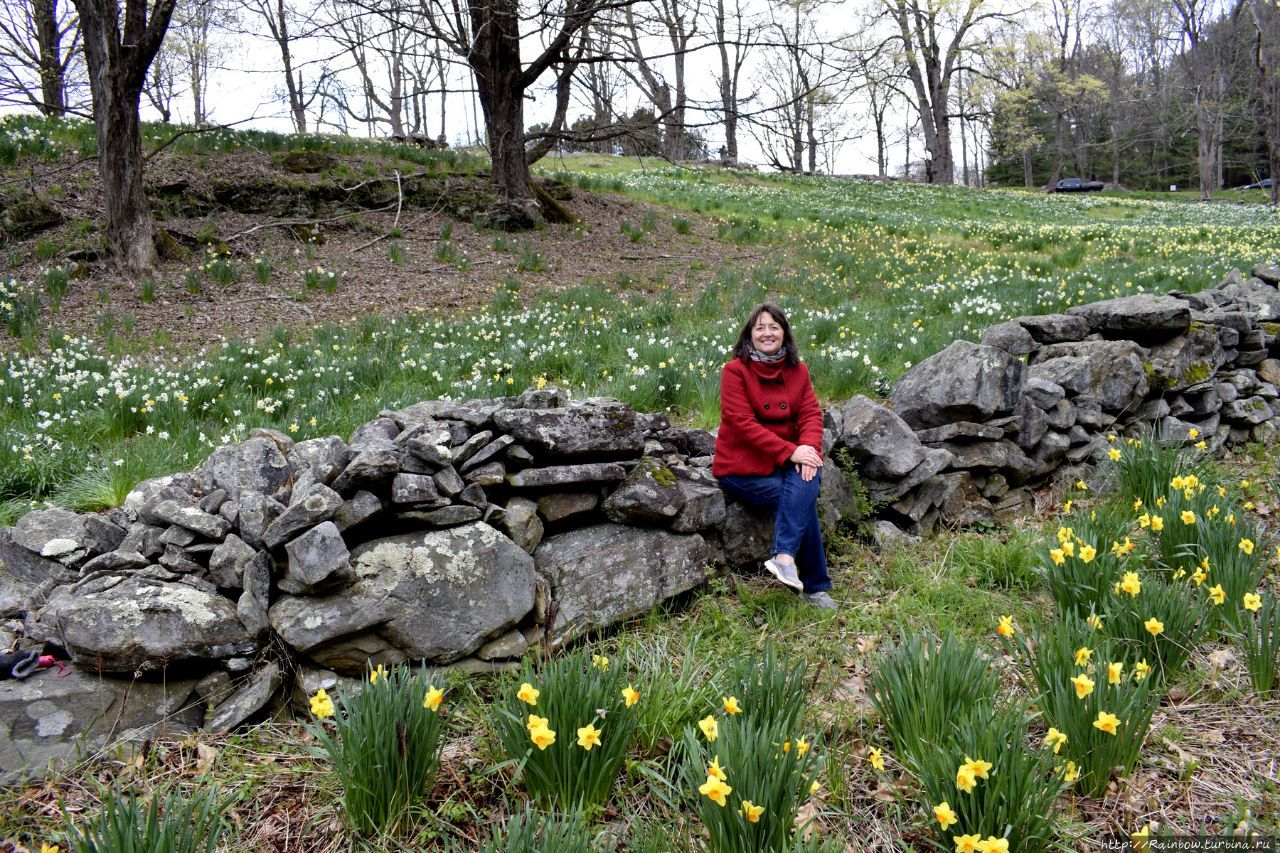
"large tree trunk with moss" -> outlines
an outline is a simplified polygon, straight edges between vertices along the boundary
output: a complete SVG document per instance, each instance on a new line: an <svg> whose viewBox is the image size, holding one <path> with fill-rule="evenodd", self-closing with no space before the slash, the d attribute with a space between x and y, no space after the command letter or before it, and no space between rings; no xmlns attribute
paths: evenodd
<svg viewBox="0 0 1280 853"><path fill-rule="evenodd" d="M155 266L154 226L143 189L143 160L140 135L139 99L150 66L160 46L174 8L175 0L156 0L150 11L142 0L125 0L122 22L120 0L74 0L79 13L92 94L99 147L99 170L107 216L107 231L117 264L128 273L142 273Z"/></svg>
<svg viewBox="0 0 1280 853"><path fill-rule="evenodd" d="M523 106L525 84L520 52L519 10L517 0L484 0L471 3L472 30L474 34L469 61L476 75L478 93L484 115L492 167L492 180L500 204L492 217L496 224L512 228L530 227L540 220L539 207L530 183L530 173L526 157Z"/></svg>

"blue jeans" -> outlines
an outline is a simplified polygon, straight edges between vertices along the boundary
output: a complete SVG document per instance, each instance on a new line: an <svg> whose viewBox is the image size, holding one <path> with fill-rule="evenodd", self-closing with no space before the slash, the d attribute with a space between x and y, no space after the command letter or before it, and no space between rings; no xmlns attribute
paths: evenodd
<svg viewBox="0 0 1280 853"><path fill-rule="evenodd" d="M806 483L792 464L788 464L765 476L729 475L718 478L719 484L728 495L746 504L775 511L775 534L772 548L773 554L788 554L793 556L806 594L828 590L832 587L828 573L817 508L821 474L820 469L813 479Z"/></svg>

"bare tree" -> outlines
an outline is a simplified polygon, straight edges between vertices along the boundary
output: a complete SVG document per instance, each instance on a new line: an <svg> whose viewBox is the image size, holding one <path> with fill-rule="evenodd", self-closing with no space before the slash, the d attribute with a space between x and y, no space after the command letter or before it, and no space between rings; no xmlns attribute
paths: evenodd
<svg viewBox="0 0 1280 853"><path fill-rule="evenodd" d="M0 102L26 107L34 107L46 116L62 116L71 109L80 109L77 96L84 85L78 21L71 3L54 0L13 0L0 7Z"/></svg>
<svg viewBox="0 0 1280 853"><path fill-rule="evenodd" d="M329 22L328 32L349 58L360 80L358 105L352 105L350 97L340 97L331 89L326 94L338 107L371 129L378 124L386 124L393 135L403 137L406 132L406 117L413 81L409 58L417 49L418 34L408 24L409 12L399 3L385 3L370 7L352 0L329 0L325 7Z"/></svg>
<svg viewBox="0 0 1280 853"><path fill-rule="evenodd" d="M650 103L663 124L663 155L673 161L688 156L685 126L685 118L689 103L686 74L686 63L692 39L697 32L701 11L701 0L653 0L653 3L625 5L613 23L614 41L621 53L619 67ZM658 38L663 40L663 50L653 50L653 44Z"/></svg>
<svg viewBox="0 0 1280 853"><path fill-rule="evenodd" d="M544 2L523 13L518 0L467 0L465 7L450 0L418 0L422 21L432 35L467 62L473 73L484 120L492 166L491 179L499 199L491 219L508 227L529 227L542 219L538 196L530 179L529 158L547 152L549 145L530 152L526 150L524 96L549 70L556 69L556 116L551 126L563 128L574 68L585 59L583 40L574 38L603 11L624 6L632 0L560 0L556 3ZM522 60L522 24L542 34L543 48L528 64ZM546 208L556 210L553 199L541 199Z"/></svg>
<svg viewBox="0 0 1280 853"><path fill-rule="evenodd" d="M181 54L181 48L172 40L166 39L152 61L143 90L143 95L160 116L161 122L170 123L173 117L174 105L181 91L181 76L183 60Z"/></svg>
<svg viewBox="0 0 1280 853"><path fill-rule="evenodd" d="M914 103L919 114L928 158L925 173L929 183L950 184L954 182L954 161L951 132L951 91L955 74L982 45L983 23L1006 17L1008 13L984 8L983 0L880 0L884 11L895 24L907 75L914 92Z"/></svg>
<svg viewBox="0 0 1280 853"><path fill-rule="evenodd" d="M1270 202L1274 207L1280 200L1280 7L1272 0L1242 0L1236 9L1237 16L1242 7L1246 9L1254 30L1253 55L1257 78L1269 173L1271 179Z"/></svg>
<svg viewBox="0 0 1280 853"><path fill-rule="evenodd" d="M726 7L726 0L715 0L712 15L714 35L720 58L720 67L716 82L720 99L725 135L725 159L730 165L738 162L738 144L737 135L740 113L745 99L740 98L739 86L744 66L751 51L756 45L765 25L763 20L746 12L743 0L730 0L731 6Z"/></svg>
<svg viewBox="0 0 1280 853"><path fill-rule="evenodd" d="M299 61L298 50L302 42L312 39L320 28L313 14L314 6L304 0L239 0L247 12L265 25L267 36L275 45L280 54L285 86L284 92L295 131L301 134L308 132L307 112L320 96L329 81L330 73L322 63L309 79L303 71L310 63Z"/></svg>
<svg viewBox="0 0 1280 853"><path fill-rule="evenodd" d="M153 267L156 256L153 219L143 189L143 162L140 131L139 98L151 63L161 44L174 9L174 0L156 0L149 10L142 0L126 0L122 9L119 0L75 0L82 28L97 129L99 173L106 205L108 236L118 264L127 271L139 274Z"/></svg>

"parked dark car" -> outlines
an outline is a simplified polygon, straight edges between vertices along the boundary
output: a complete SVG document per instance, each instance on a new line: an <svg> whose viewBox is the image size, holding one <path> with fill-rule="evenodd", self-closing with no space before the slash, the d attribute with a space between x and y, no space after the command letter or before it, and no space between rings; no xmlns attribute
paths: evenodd
<svg viewBox="0 0 1280 853"><path fill-rule="evenodd" d="M1273 185L1273 179L1267 178L1258 182L1237 188L1241 190L1271 189Z"/></svg>
<svg viewBox="0 0 1280 853"><path fill-rule="evenodd" d="M1104 188L1103 183L1095 181L1085 181L1081 178L1077 177L1061 179L1055 186L1055 191L1060 192L1077 192L1100 191Z"/></svg>

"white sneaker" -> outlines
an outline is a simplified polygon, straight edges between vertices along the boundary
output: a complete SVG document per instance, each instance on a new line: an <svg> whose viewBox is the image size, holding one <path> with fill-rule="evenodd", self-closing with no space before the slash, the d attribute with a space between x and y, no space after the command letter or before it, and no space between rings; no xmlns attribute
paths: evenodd
<svg viewBox="0 0 1280 853"><path fill-rule="evenodd" d="M825 590L820 592L802 594L802 597L808 604L822 610L838 610L838 605Z"/></svg>
<svg viewBox="0 0 1280 853"><path fill-rule="evenodd" d="M794 563L787 564L779 563L772 558L764 561L764 568L781 583L799 592L803 590L803 584L798 577L797 570Z"/></svg>

